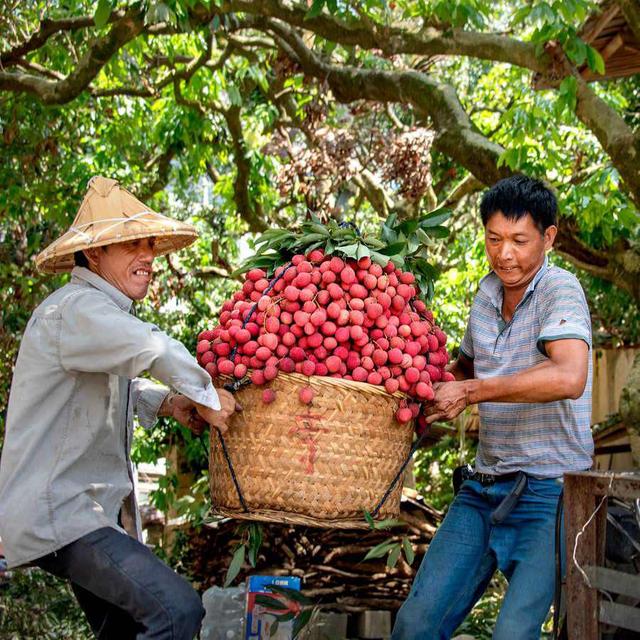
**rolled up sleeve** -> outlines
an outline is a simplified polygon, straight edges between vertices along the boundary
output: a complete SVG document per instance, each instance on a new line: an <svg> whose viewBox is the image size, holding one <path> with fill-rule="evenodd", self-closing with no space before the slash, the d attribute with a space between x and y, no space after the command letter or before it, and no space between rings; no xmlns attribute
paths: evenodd
<svg viewBox="0 0 640 640"><path fill-rule="evenodd" d="M541 326L537 341L537 348L543 355L547 355L545 344L551 341L566 339L579 339L585 342L591 348L591 322L584 294L578 282L574 283L564 283L550 291L546 298L542 311Z"/></svg>
<svg viewBox="0 0 640 640"><path fill-rule="evenodd" d="M98 294L69 300L63 311L58 347L61 366L67 371L98 372L118 375L134 380L144 372L196 402L216 410L220 409L220 401L209 376L197 363L195 359L180 342L170 337L153 324L145 322L124 311L114 302ZM145 420L153 418L164 398L160 399L158 390L145 389L139 399Z"/></svg>
<svg viewBox="0 0 640 640"><path fill-rule="evenodd" d="M150 380L143 378L137 378L132 381L131 390L134 410L138 418L139 423L146 429L151 429L157 421L160 408L166 397L170 391L169 387L155 383Z"/></svg>

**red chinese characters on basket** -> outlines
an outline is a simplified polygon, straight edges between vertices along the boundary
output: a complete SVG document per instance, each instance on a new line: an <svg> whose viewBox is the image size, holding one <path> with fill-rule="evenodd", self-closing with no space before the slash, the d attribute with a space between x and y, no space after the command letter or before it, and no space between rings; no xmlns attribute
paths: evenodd
<svg viewBox="0 0 640 640"><path fill-rule="evenodd" d="M306 255L295 255L289 265L278 267L270 279L262 269L253 269L247 273L241 289L222 305L218 326L200 333L196 349L198 361L213 377L224 375L242 378L250 373L253 384L262 385L274 379L280 372L301 374L307 376L328 376L383 386L388 393L403 392L416 402L402 402L396 414L398 421L405 423L418 416L419 402L428 402L434 398L432 383L454 379L444 368L449 360L445 334L434 322L433 315L417 297L413 274L399 270L390 262L383 267L366 257L357 261L328 255L317 249ZM306 386L300 393L300 403L312 404L313 392ZM275 393L266 388L262 397L265 403L274 402Z"/></svg>

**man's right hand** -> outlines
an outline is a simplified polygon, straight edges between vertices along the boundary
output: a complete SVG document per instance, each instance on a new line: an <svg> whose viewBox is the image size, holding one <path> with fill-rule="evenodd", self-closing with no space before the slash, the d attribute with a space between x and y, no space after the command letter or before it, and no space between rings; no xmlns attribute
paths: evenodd
<svg viewBox="0 0 640 640"><path fill-rule="evenodd" d="M208 423L212 426L217 428L223 433L228 430L228 426L227 422L235 411L241 411L242 407L231 393L223 389L216 389L220 402L221 406L220 410L215 410L200 404L196 404L196 408L200 416Z"/></svg>

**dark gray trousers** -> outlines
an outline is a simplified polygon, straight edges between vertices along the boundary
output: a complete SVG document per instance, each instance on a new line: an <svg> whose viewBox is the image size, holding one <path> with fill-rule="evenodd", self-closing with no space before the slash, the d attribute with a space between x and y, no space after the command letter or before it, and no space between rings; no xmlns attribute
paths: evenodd
<svg viewBox="0 0 640 640"><path fill-rule="evenodd" d="M51 554L37 560L34 564L58 577L70 580L73 591L98 640L192 640L199 630L204 613L200 597L190 584L161 561L143 544L111 527L106 527L95 531Z"/></svg>

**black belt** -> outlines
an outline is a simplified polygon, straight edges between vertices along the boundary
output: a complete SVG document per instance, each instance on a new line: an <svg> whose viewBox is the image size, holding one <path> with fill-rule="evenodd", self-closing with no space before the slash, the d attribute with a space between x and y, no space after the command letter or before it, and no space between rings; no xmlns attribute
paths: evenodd
<svg viewBox="0 0 640 640"><path fill-rule="evenodd" d="M497 483L504 482L516 479L521 472L518 471L505 474L488 474L477 472L473 472L467 479L478 482L484 486L489 486Z"/></svg>
<svg viewBox="0 0 640 640"><path fill-rule="evenodd" d="M491 486L497 483L515 480L514 485L509 493L494 510L490 516L492 524L499 524L506 518L513 509L527 486L527 476L525 472L520 471L504 474L487 474L476 472L468 465L464 465L455 469L453 475L454 493L457 493L460 487L464 481L469 480L475 481L479 483L483 486Z"/></svg>

